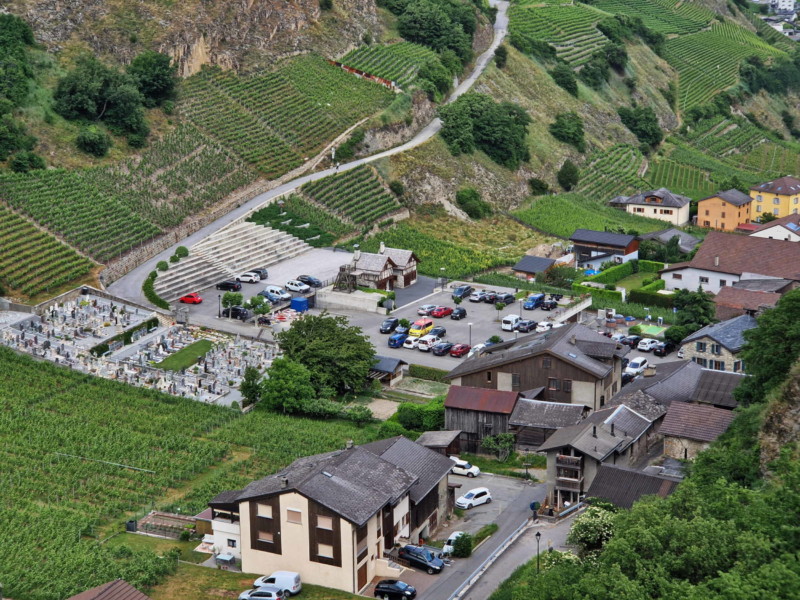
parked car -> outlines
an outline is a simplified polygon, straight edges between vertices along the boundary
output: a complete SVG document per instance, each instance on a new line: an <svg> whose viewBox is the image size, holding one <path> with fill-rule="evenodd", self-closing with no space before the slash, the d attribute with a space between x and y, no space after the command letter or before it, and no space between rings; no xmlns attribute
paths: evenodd
<svg viewBox="0 0 800 600"><path fill-rule="evenodd" d="M299 275L296 279L301 282L309 286L314 288L318 288L322 286L322 282L317 278L312 276L306 275Z"/></svg>
<svg viewBox="0 0 800 600"><path fill-rule="evenodd" d="M264 268L257 268L255 269L251 269L251 271L259 275L260 279L260 280L265 281L264 280L268 279L268 270Z"/></svg>
<svg viewBox="0 0 800 600"><path fill-rule="evenodd" d="M450 356L458 358L462 357L469 353L471 348L468 344L456 344L451 348L450 352Z"/></svg>
<svg viewBox="0 0 800 600"><path fill-rule="evenodd" d="M227 280L216 284L216 290L234 291L238 291L242 289L241 283L231 280Z"/></svg>
<svg viewBox="0 0 800 600"><path fill-rule="evenodd" d="M558 307L558 302L555 300L546 300L540 306L541 310L546 311L550 311Z"/></svg>
<svg viewBox="0 0 800 600"><path fill-rule="evenodd" d="M537 326L535 330L537 333L540 333L548 331L553 328L553 323L548 321L542 321L537 324Z"/></svg>
<svg viewBox="0 0 800 600"><path fill-rule="evenodd" d="M646 357L640 357L636 357L630 360L625 370L625 373L629 373L633 375L638 375L644 372L648 365L648 361Z"/></svg>
<svg viewBox="0 0 800 600"><path fill-rule="evenodd" d="M437 305L430 304L426 304L421 306L417 310L417 314L421 316L429 316L432 311L437 308Z"/></svg>
<svg viewBox="0 0 800 600"><path fill-rule="evenodd" d="M507 306L511 305L515 303L516 299L514 295L510 293L496 293L494 301L495 303L500 302Z"/></svg>
<svg viewBox="0 0 800 600"><path fill-rule="evenodd" d="M620 343L628 346L632 348L632 349L637 347L639 342L643 339L641 336L633 335L629 335L624 338Z"/></svg>
<svg viewBox="0 0 800 600"><path fill-rule="evenodd" d="M538 294L532 294L527 297L523 304L523 309L528 310L532 310L540 307L545 300L545 295L540 293Z"/></svg>
<svg viewBox="0 0 800 600"><path fill-rule="evenodd" d="M666 356L671 353L675 350L675 344L669 341L659 343L653 350L654 355L661 357Z"/></svg>
<svg viewBox="0 0 800 600"><path fill-rule="evenodd" d="M472 465L468 462L463 460L456 456L450 456L449 458L455 463L451 469L451 473L458 475L466 476L472 478L479 476L481 472L477 466Z"/></svg>
<svg viewBox="0 0 800 600"><path fill-rule="evenodd" d="M412 324L409 330L409 335L415 337L420 337L429 333L434 327L434 323L432 319L428 318L424 318L418 320Z"/></svg>
<svg viewBox="0 0 800 600"><path fill-rule="evenodd" d="M626 335L622 333L617 333L610 336L610 339L618 343L622 343L622 342L626 337Z"/></svg>
<svg viewBox="0 0 800 600"><path fill-rule="evenodd" d="M483 343L484 348L485 347L489 347L496 344L503 343L504 341L503 339L498 336L493 336L489 338Z"/></svg>
<svg viewBox="0 0 800 600"><path fill-rule="evenodd" d="M522 320L520 316L516 314L510 314L502 318L501 324L501 330L506 331L514 331L518 323Z"/></svg>
<svg viewBox="0 0 800 600"><path fill-rule="evenodd" d="M442 548L442 554L447 556L452 555L454 549L453 547L455 543L456 539L463 535L466 532L458 531L453 531L450 535L446 541Z"/></svg>
<svg viewBox="0 0 800 600"><path fill-rule="evenodd" d="M658 344L657 340L650 338L644 338L638 342L637 347L636 345L637 350L644 352L649 352L655 349Z"/></svg>
<svg viewBox="0 0 800 600"><path fill-rule="evenodd" d="M244 321L249 318L250 314L248 310L240 306L235 306L231 307L222 309L222 315L223 317L236 319Z"/></svg>
<svg viewBox="0 0 800 600"><path fill-rule="evenodd" d="M432 317L439 318L451 315L453 313L453 309L451 307L443 306L438 306L428 314Z"/></svg>
<svg viewBox="0 0 800 600"><path fill-rule="evenodd" d="M435 336L440 339L446 338L446 328L442 326L434 326L429 332L429 334Z"/></svg>
<svg viewBox="0 0 800 600"><path fill-rule="evenodd" d="M684 359L685 355L684 354L684 349L682 348L680 348L677 353L677 357L680 359Z"/></svg>
<svg viewBox="0 0 800 600"><path fill-rule="evenodd" d="M301 578L299 573L286 571L276 571L270 575L261 577L256 580L253 585L256 588L271 585L283 589L285 596L296 595L301 591L302 587Z"/></svg>
<svg viewBox="0 0 800 600"><path fill-rule="evenodd" d="M563 294L550 294L549 299L549 300L553 300L557 302L561 300L563 298Z"/></svg>
<svg viewBox="0 0 800 600"><path fill-rule="evenodd" d="M430 351L440 340L434 335L428 334L417 339L418 340L417 349L421 351L426 352Z"/></svg>
<svg viewBox="0 0 800 600"><path fill-rule="evenodd" d="M486 291L483 298L483 302L493 304L498 294L496 291L490 290L491 291Z"/></svg>
<svg viewBox="0 0 800 600"><path fill-rule="evenodd" d="M260 276L256 273L252 271L248 271L237 276L236 280L240 282L255 283L259 282L261 280Z"/></svg>
<svg viewBox="0 0 800 600"><path fill-rule="evenodd" d="M454 346L453 342L444 341L440 341L435 345L434 345L431 351L436 356L444 356L448 354Z"/></svg>
<svg viewBox="0 0 800 600"><path fill-rule="evenodd" d="M181 297L179 300L180 303L195 304L200 304L203 300L201 296L197 293L190 293Z"/></svg>
<svg viewBox="0 0 800 600"><path fill-rule="evenodd" d="M444 563L441 559L437 557L428 549L424 547L410 545L406 545L399 550L398 554L399 558L407 560L411 566L425 570L430 574L439 573L443 570Z"/></svg>
<svg viewBox="0 0 800 600"><path fill-rule="evenodd" d="M456 507L463 509L467 509L484 504L491 503L492 499L490 491L486 487L473 488L457 499L455 503Z"/></svg>
<svg viewBox="0 0 800 600"><path fill-rule="evenodd" d="M384 600L403 600L407 599L412 600L416 597L416 589L412 586L402 581L389 579L380 581L375 585L374 596L377 598L381 598Z"/></svg>
<svg viewBox="0 0 800 600"><path fill-rule="evenodd" d="M516 330L523 333L534 331L537 325L537 322L532 320L520 320L516 326Z"/></svg>
<svg viewBox="0 0 800 600"><path fill-rule="evenodd" d="M452 298L454 301L458 298L463 299L467 298L473 293L474 289L469 285L463 285L454 289L452 294Z"/></svg>
<svg viewBox="0 0 800 600"><path fill-rule="evenodd" d="M292 298L291 294L281 287L276 285L271 285L266 287L264 291L265 291L278 296L280 300L284 301L288 301Z"/></svg>
<svg viewBox="0 0 800 600"><path fill-rule="evenodd" d="M399 324L399 319L395 317L389 317L384 320L381 324L379 329L380 333L390 333L396 330Z"/></svg>
<svg viewBox="0 0 800 600"><path fill-rule="evenodd" d="M239 596L239 600L283 600L285 596L283 590L276 586L271 585L269 586L263 586L242 592Z"/></svg>
<svg viewBox="0 0 800 600"><path fill-rule="evenodd" d="M465 308L459 306L454 308L450 317L451 319L455 320L459 320L467 316L467 312Z"/></svg>
<svg viewBox="0 0 800 600"><path fill-rule="evenodd" d="M486 290L477 290L472 293L469 297L469 302L483 302L487 294Z"/></svg>
<svg viewBox="0 0 800 600"><path fill-rule="evenodd" d="M621 377L621 386L625 386L626 385L635 379L637 376L633 374L625 372L624 371Z"/></svg>
<svg viewBox="0 0 800 600"><path fill-rule="evenodd" d="M290 280L286 282L285 286L287 290L292 291L299 293L307 293L311 291L311 287L308 285L298 280Z"/></svg>
<svg viewBox="0 0 800 600"><path fill-rule="evenodd" d="M389 337L388 342L388 346L391 348L400 348L404 347L404 343L409 336L405 333L395 333Z"/></svg>
<svg viewBox="0 0 800 600"><path fill-rule="evenodd" d="M480 343L471 347L467 355L467 359L473 356L482 354L483 350L486 348L486 344Z"/></svg>
<svg viewBox="0 0 800 600"><path fill-rule="evenodd" d="M265 298L272 304L278 304L283 301L281 296L277 294L271 292L265 289L257 293L261 296Z"/></svg>
<svg viewBox="0 0 800 600"><path fill-rule="evenodd" d="M406 326L401 323L399 324L398 324L395 330L395 333L408 334L410 327L410 325Z"/></svg>
<svg viewBox="0 0 800 600"><path fill-rule="evenodd" d="M403 348L408 349L418 349L419 343L422 337L407 336L403 343Z"/></svg>

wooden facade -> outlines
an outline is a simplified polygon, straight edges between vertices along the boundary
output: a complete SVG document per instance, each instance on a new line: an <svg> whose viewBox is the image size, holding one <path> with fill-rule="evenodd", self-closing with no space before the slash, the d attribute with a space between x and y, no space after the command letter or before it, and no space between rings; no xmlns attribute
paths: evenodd
<svg viewBox="0 0 800 600"><path fill-rule="evenodd" d="M445 408L445 429L461 430L458 442L461 450L471 453L479 452L483 438L508 432L508 420L510 415L490 412L452 408Z"/></svg>

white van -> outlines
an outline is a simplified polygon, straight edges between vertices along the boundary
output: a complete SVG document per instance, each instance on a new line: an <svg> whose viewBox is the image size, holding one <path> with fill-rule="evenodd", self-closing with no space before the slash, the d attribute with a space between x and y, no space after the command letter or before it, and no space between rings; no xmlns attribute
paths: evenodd
<svg viewBox="0 0 800 600"><path fill-rule="evenodd" d="M418 350L426 352L430 351L435 345L441 341L438 336L429 334L420 338L417 348Z"/></svg>
<svg viewBox="0 0 800 600"><path fill-rule="evenodd" d="M505 331L514 331L517 324L521 321L521 317L515 314L511 314L506 316L502 319L501 325L501 329Z"/></svg>
<svg viewBox="0 0 800 600"><path fill-rule="evenodd" d="M254 583L255 588L274 585L284 591L285 596L298 594L302 588L301 578L299 573L286 571L276 571L270 575L258 578Z"/></svg>

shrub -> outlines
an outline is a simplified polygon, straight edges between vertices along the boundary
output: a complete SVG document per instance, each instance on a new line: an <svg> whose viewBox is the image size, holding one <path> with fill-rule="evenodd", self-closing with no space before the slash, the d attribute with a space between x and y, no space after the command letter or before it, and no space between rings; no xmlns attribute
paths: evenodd
<svg viewBox="0 0 800 600"><path fill-rule="evenodd" d="M410 432L397 421L388 420L381 424L378 430L378 438L383 439L391 437L402 436L409 437Z"/></svg>
<svg viewBox="0 0 800 600"><path fill-rule="evenodd" d="M30 151L23 151L13 156L10 161L10 166L12 171L20 173L26 173L31 170L47 168L44 159L40 156Z"/></svg>
<svg viewBox="0 0 800 600"><path fill-rule="evenodd" d="M82 128L77 137L76 144L79 149L87 153L97 157L102 157L106 155L112 144L112 141L109 135L96 126L93 125L88 127Z"/></svg>
<svg viewBox="0 0 800 600"><path fill-rule="evenodd" d="M389 182L389 188L398 198L403 196L405 191L404 185L401 181L397 180L393 180Z"/></svg>
<svg viewBox="0 0 800 600"><path fill-rule="evenodd" d="M453 544L453 549L452 556L458 558L466 558L472 555L473 547L473 537L467 533L463 533L457 537Z"/></svg>
<svg viewBox="0 0 800 600"><path fill-rule="evenodd" d="M181 258L185 258L185 257L189 256L189 249L184 246L178 246L175 251L175 255Z"/></svg>
<svg viewBox="0 0 800 600"><path fill-rule="evenodd" d="M585 151L584 131L582 118L574 111L559 113L556 117L555 122L550 125L549 130L553 137L561 141L572 145L581 152Z"/></svg>
<svg viewBox="0 0 800 600"><path fill-rule="evenodd" d="M578 86L576 77L571 67L564 63L560 63L551 71L549 73L552 77L555 83L561 87L573 96L578 97Z"/></svg>
<svg viewBox="0 0 800 600"><path fill-rule="evenodd" d="M579 171L576 165L571 160L567 159L557 173L557 179L560 186L567 192L577 185L579 178Z"/></svg>
<svg viewBox="0 0 800 600"><path fill-rule="evenodd" d="M158 271L162 271L163 272L168 270L169 266L167 262L163 260L162 260L158 262L156 266Z"/></svg>
<svg viewBox="0 0 800 600"><path fill-rule="evenodd" d="M630 327L628 331L629 335L641 335L642 331L641 326L637 325Z"/></svg>
<svg viewBox="0 0 800 600"><path fill-rule="evenodd" d="M549 191L549 185L543 180L539 178L530 178L528 181L529 188L532 195L537 196L547 194Z"/></svg>
<svg viewBox="0 0 800 600"><path fill-rule="evenodd" d="M319 0L319 6L321 10L330 10L333 8L333 4L332 0Z"/></svg>
<svg viewBox="0 0 800 600"><path fill-rule="evenodd" d="M500 45L496 50L494 56L496 66L500 69L504 68L506 64L508 56L508 51L505 45Z"/></svg>
<svg viewBox="0 0 800 600"><path fill-rule="evenodd" d="M430 367L411 364L413 365L409 365L409 376L437 382L444 382L444 377L449 371Z"/></svg>
<svg viewBox="0 0 800 600"><path fill-rule="evenodd" d="M174 264L175 263L179 262L180 259L181 258L176 255L172 255L169 259L169 262Z"/></svg>
<svg viewBox="0 0 800 600"><path fill-rule="evenodd" d="M143 284L142 289L145 296L153 305L166 310L170 310L170 305L157 294L154 289L154 278L148 277Z"/></svg>
<svg viewBox="0 0 800 600"><path fill-rule="evenodd" d="M641 106L632 108L622 107L618 108L618 114L623 123L631 132L635 134L641 143L651 147L658 145L663 140L663 133L659 125L657 116L654 110L650 107Z"/></svg>
<svg viewBox="0 0 800 600"><path fill-rule="evenodd" d="M468 216L474 219L479 219L492 214L492 206L487 202L482 200L478 192L473 188L465 188L458 191L456 195L456 202L459 207L466 212Z"/></svg>

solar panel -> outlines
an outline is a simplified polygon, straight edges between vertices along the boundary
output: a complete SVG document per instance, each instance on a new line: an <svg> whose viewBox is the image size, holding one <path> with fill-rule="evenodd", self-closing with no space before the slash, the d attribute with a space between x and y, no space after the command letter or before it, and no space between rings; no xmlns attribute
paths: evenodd
<svg viewBox="0 0 800 600"><path fill-rule="evenodd" d="M795 223L789 223L785 226L788 228L793 231L797 231L800 230L800 225L799 225Z"/></svg>

